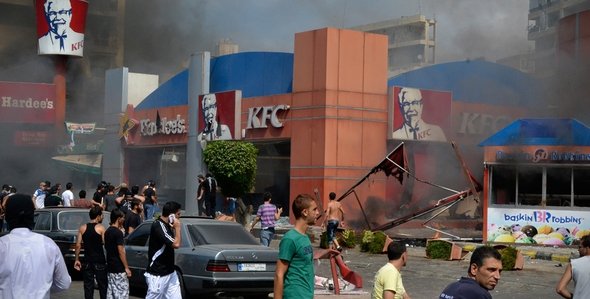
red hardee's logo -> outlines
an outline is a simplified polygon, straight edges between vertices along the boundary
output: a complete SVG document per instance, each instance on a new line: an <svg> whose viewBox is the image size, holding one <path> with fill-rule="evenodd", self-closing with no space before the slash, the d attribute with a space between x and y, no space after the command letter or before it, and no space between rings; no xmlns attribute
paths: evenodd
<svg viewBox="0 0 590 299"><path fill-rule="evenodd" d="M536 162L535 163L540 161L545 160L548 158L548 153L543 149L537 149L534 154L533 159L532 157L532 162Z"/></svg>
<svg viewBox="0 0 590 299"><path fill-rule="evenodd" d="M66 55L83 56L85 24L88 2L81 0L36 0L35 5L37 17L38 53L41 55L51 54Z"/></svg>

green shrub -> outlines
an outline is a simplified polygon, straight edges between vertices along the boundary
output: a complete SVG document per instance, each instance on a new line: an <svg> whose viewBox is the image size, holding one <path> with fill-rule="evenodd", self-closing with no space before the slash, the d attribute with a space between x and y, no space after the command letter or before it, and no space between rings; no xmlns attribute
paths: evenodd
<svg viewBox="0 0 590 299"><path fill-rule="evenodd" d="M504 270L513 270L515 265L517 254L517 249L509 246L498 250L502 257L502 266Z"/></svg>
<svg viewBox="0 0 590 299"><path fill-rule="evenodd" d="M356 234L354 230L353 230L348 229L343 231L341 236L338 240L340 245L347 248L354 248L356 245Z"/></svg>
<svg viewBox="0 0 590 299"><path fill-rule="evenodd" d="M345 230L340 233L336 233L336 237L340 246L348 248L354 248L356 245L356 235L354 230ZM320 248L327 249L329 246L327 239L327 232L325 231L321 233L320 240Z"/></svg>
<svg viewBox="0 0 590 299"><path fill-rule="evenodd" d="M451 252L452 244L448 242L440 240L432 240L428 242L426 249L426 256L429 258L433 259L437 259L448 260L450 257Z"/></svg>
<svg viewBox="0 0 590 299"><path fill-rule="evenodd" d="M374 232L368 231L364 231L362 236L361 249L362 252L377 253L382 253L383 249L387 236L381 231Z"/></svg>

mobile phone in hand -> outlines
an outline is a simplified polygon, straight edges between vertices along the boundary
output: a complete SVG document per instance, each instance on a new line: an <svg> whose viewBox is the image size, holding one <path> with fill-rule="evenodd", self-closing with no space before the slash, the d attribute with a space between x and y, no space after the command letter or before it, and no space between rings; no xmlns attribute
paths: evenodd
<svg viewBox="0 0 590 299"><path fill-rule="evenodd" d="M171 224L171 225L175 222L175 218L176 219L174 214L170 214L168 217L170 218L168 218L169 220L169 224Z"/></svg>

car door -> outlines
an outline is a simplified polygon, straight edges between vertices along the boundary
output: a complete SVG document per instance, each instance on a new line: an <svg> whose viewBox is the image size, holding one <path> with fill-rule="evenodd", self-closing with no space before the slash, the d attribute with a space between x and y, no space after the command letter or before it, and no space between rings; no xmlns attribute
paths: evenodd
<svg viewBox="0 0 590 299"><path fill-rule="evenodd" d="M143 223L130 235L126 238L126 255L129 267L132 273L130 280L130 284L133 286L138 286L145 287L145 278L143 275L147 266L148 260L148 242L150 234L151 222Z"/></svg>

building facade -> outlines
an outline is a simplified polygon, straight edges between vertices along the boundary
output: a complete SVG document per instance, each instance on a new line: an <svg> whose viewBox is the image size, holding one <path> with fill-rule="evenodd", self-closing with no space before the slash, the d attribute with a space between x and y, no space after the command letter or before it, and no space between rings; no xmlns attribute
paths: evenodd
<svg viewBox="0 0 590 299"><path fill-rule="evenodd" d="M388 36L388 77L390 77L428 65L436 63L435 59L436 39L436 21L433 19L429 19L422 15L417 15L352 27L351 29L384 35Z"/></svg>

